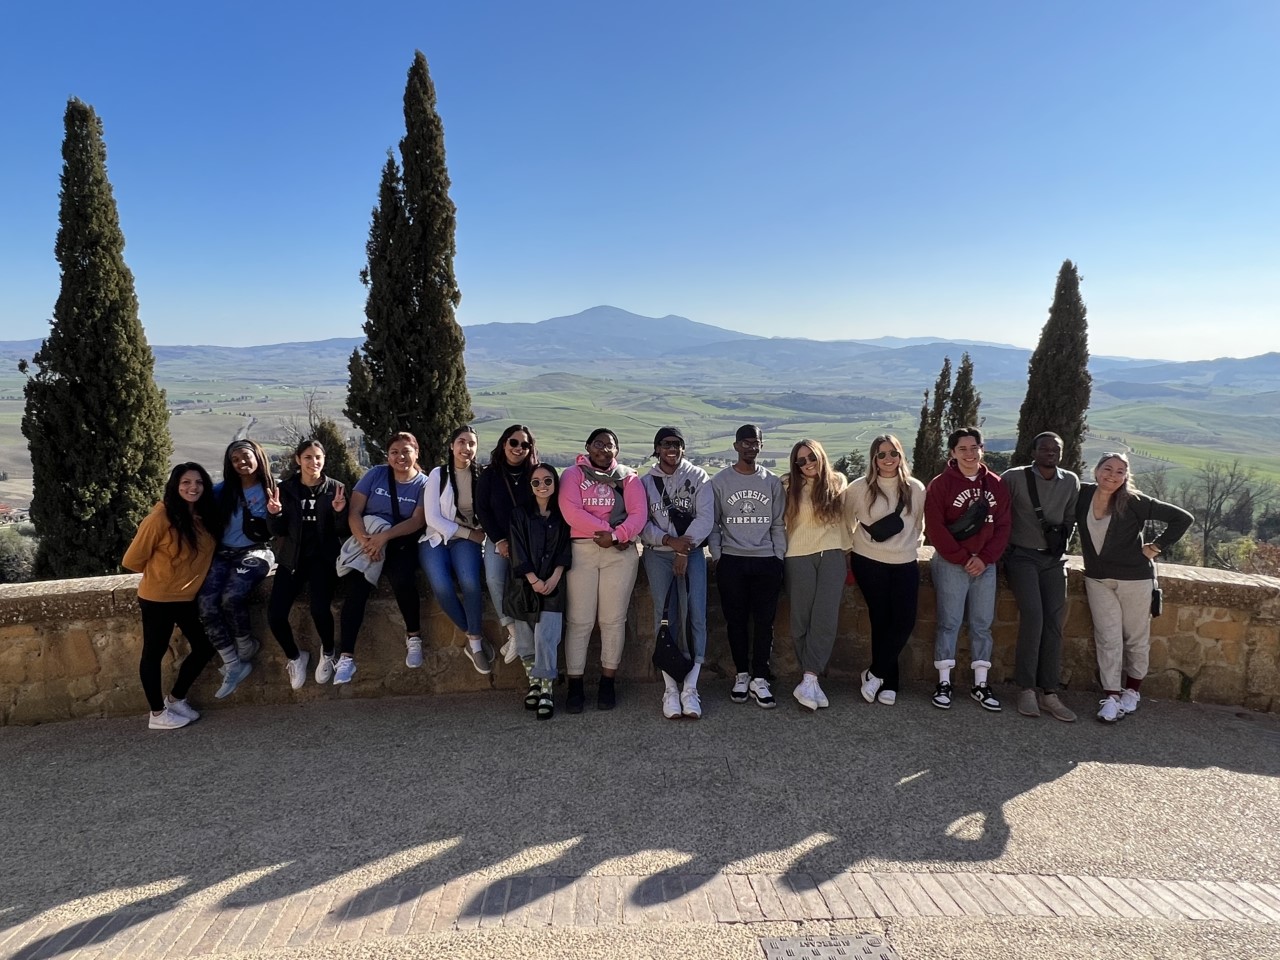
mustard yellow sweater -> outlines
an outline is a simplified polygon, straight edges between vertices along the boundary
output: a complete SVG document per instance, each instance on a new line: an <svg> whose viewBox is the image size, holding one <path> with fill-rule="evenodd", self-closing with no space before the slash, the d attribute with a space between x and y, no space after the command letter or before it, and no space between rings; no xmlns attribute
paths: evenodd
<svg viewBox="0 0 1280 960"><path fill-rule="evenodd" d="M210 567L216 543L196 518L197 548L194 552L189 545L181 540L169 521L163 503L157 503L150 514L142 522L122 561L124 568L143 574L137 595L143 599L159 602L179 602L193 599L199 590Z"/></svg>

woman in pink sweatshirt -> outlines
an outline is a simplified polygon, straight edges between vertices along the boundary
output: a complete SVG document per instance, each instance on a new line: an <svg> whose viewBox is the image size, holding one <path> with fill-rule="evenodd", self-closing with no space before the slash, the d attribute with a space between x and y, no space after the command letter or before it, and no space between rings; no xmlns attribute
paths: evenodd
<svg viewBox="0 0 1280 960"><path fill-rule="evenodd" d="M647 498L637 473L616 461L619 446L616 433L600 427L587 436L585 455L579 455L575 465L564 470L558 496L561 513L569 525L573 542L572 565L565 574L567 593L566 666L569 678L566 712L581 713L585 703L583 682L589 637L598 621L601 634L601 673L597 709L610 710L617 704L614 679L624 649L626 620L639 563L636 545L647 518Z"/></svg>

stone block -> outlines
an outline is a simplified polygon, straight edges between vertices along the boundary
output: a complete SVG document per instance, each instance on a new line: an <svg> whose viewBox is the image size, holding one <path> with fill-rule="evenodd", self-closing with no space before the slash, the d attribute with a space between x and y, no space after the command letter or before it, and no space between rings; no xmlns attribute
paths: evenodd
<svg viewBox="0 0 1280 960"><path fill-rule="evenodd" d="M1247 681L1246 689L1250 695L1268 695L1280 697L1280 657L1270 650L1254 650L1248 658L1246 671Z"/></svg>
<svg viewBox="0 0 1280 960"><path fill-rule="evenodd" d="M1196 632L1198 636L1211 640L1219 640L1242 641L1246 635L1248 625L1247 621L1234 619L1223 620L1211 619L1200 624Z"/></svg>
<svg viewBox="0 0 1280 960"><path fill-rule="evenodd" d="M1142 691L1144 695L1158 699L1171 700L1177 700L1182 698L1184 675L1174 669L1163 669L1158 671L1153 671L1143 680Z"/></svg>
<svg viewBox="0 0 1280 960"><path fill-rule="evenodd" d="M1178 634L1167 639L1168 654L1166 660L1167 665L1190 677L1198 674L1205 662L1205 644L1192 635Z"/></svg>
<svg viewBox="0 0 1280 960"><path fill-rule="evenodd" d="M1273 697L1269 695L1263 695L1251 694L1246 696L1243 705L1247 709L1262 712L1275 712L1280 711L1280 698Z"/></svg>
<svg viewBox="0 0 1280 960"><path fill-rule="evenodd" d="M1221 704L1238 704L1242 702L1246 693L1245 677L1242 670L1216 666L1206 666L1193 681L1191 688L1191 697L1192 701Z"/></svg>
<svg viewBox="0 0 1280 960"><path fill-rule="evenodd" d="M1177 631L1180 614L1180 607L1167 604L1160 617L1151 618L1151 637L1166 637L1174 635Z"/></svg>

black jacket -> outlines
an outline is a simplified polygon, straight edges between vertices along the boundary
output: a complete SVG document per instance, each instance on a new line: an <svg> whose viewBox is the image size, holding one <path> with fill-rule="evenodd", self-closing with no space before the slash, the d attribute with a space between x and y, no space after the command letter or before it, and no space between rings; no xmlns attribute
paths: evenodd
<svg viewBox="0 0 1280 960"><path fill-rule="evenodd" d="M494 545L503 540L509 540L509 529L513 512L532 503L533 499L529 484L531 470L523 467L515 470L501 464L487 467L480 473L475 492L475 509L487 537Z"/></svg>
<svg viewBox="0 0 1280 960"><path fill-rule="evenodd" d="M1101 553L1095 551L1088 526L1093 497L1098 487L1095 483L1082 483L1077 500L1076 515L1086 576L1093 579L1138 580L1152 579L1152 564L1142 551L1144 526L1149 520L1167 524L1166 528L1153 542L1163 551L1180 539L1195 520L1193 516L1181 508L1136 492L1131 493L1123 516L1113 513Z"/></svg>
<svg viewBox="0 0 1280 960"><path fill-rule="evenodd" d="M302 545L302 499L306 491L299 474L295 474L280 484L281 513L275 516L267 515L271 531L278 539L274 551L278 564L291 571L298 567ZM339 487L339 481L323 476L323 484L316 508L320 549L322 562L332 563L336 558L343 542L349 533L346 507L340 513L333 510L333 499Z"/></svg>
<svg viewBox="0 0 1280 960"><path fill-rule="evenodd" d="M556 567L570 568L572 555L572 543L568 523L555 511L550 518L543 518L534 506L513 511L508 539L511 550L510 563L510 577L514 580L523 580L532 572L538 579L545 580L554 574ZM563 576L554 593L539 598L541 610L564 612L565 585Z"/></svg>

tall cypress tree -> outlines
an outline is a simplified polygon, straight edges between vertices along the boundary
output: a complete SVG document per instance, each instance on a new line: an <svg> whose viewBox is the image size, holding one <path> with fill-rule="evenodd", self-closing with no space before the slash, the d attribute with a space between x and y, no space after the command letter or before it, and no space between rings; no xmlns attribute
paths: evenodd
<svg viewBox="0 0 1280 960"><path fill-rule="evenodd" d="M1062 435L1064 446L1061 462L1064 468L1080 473L1083 469L1082 444L1087 427L1086 416L1091 396L1086 308L1080 294L1080 278L1076 266L1069 259L1064 261L1058 275L1052 304L1037 346L1029 362L1027 393L1020 409L1017 444L1013 459L1015 465L1030 463L1032 459L1032 439L1041 432L1052 431Z"/></svg>
<svg viewBox="0 0 1280 960"><path fill-rule="evenodd" d="M453 314L461 298L454 272L456 209L448 194L450 183L446 167L443 130L425 56L418 50L410 67L404 97L405 137L399 142L403 172L391 156L383 170L378 206L373 213L367 246L368 264L360 277L367 287L365 345L351 356L347 415L365 434L365 445L375 462L386 456L382 446L388 434L404 428L416 434L422 444L421 457L426 464L442 460L450 431L473 416L465 378L464 335Z"/></svg>
<svg viewBox="0 0 1280 960"><path fill-rule="evenodd" d="M925 484L945 468L947 460L944 444L943 427L952 392L952 374L950 357L945 357L933 389L933 401L927 412L927 425L925 425L926 411L922 405L922 428L918 434L916 447L913 451L913 471Z"/></svg>
<svg viewBox="0 0 1280 960"><path fill-rule="evenodd" d="M22 431L28 440L33 470L32 518L40 537L34 575L44 579L101 575L115 571L141 519L162 494L172 447L164 394L154 382L154 358L140 322L133 278L123 258L125 242L107 172L102 123L92 108L73 97L65 110L59 228L54 251L61 268L61 285L49 334L32 360L37 369L26 382Z"/></svg>
<svg viewBox="0 0 1280 960"><path fill-rule="evenodd" d="M943 444L947 435L959 428L980 425L979 414L981 396L975 389L973 376L974 372L972 361L967 351L963 354L951 393L943 431L940 431Z"/></svg>
<svg viewBox="0 0 1280 960"><path fill-rule="evenodd" d="M912 452L911 469L913 474L927 484L935 474L931 472L935 466L935 454L936 442L931 431L930 418L929 392L926 388L923 395L919 424Z"/></svg>

